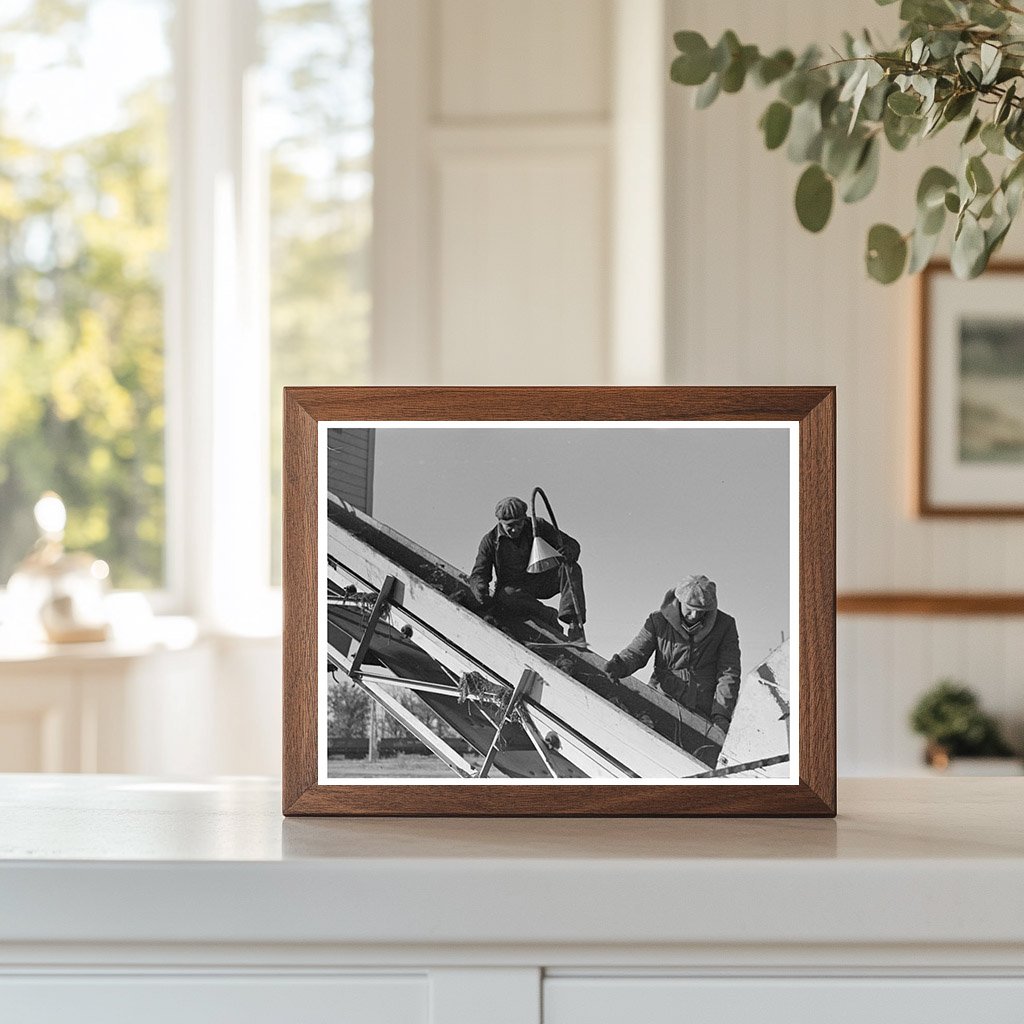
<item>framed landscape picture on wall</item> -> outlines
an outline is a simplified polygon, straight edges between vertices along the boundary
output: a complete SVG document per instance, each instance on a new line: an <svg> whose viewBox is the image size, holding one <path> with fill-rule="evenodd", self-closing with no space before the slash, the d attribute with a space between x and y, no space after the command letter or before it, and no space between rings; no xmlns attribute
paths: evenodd
<svg viewBox="0 0 1024 1024"><path fill-rule="evenodd" d="M1024 268L1024 264L991 264L982 277L967 281L956 279L947 263L934 263L921 274L919 316L919 386L916 509L921 516L1024 516Z"/></svg>
<svg viewBox="0 0 1024 1024"><path fill-rule="evenodd" d="M824 388L293 388L285 390L284 608L285 612L284 807L287 814L526 815L835 814L834 391Z"/></svg>

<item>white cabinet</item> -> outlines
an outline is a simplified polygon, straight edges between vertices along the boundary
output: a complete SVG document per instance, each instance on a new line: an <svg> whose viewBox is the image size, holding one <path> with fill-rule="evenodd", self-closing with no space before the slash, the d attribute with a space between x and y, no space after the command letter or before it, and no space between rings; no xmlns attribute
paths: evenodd
<svg viewBox="0 0 1024 1024"><path fill-rule="evenodd" d="M755 1021L759 1024L794 1024L808 1020L820 1024L864 1024L872 1022L898 1022L902 1024L936 1024L957 1021L985 1020L986 1024L1019 1024L1024 1017L1024 979L974 978L969 977L937 979L816 977L812 978L735 978L623 977L551 977L544 982L544 1024L678 1024L685 1021Z"/></svg>
<svg viewBox="0 0 1024 1024"><path fill-rule="evenodd" d="M281 819L279 786L259 780L30 775L0 777L0 1021L28 1024L65 1020L119 1024L325 1022L336 1024L674 1024L693 1021L840 1024L1019 1023L1024 1020L1024 803L1019 779L841 780L838 820Z"/></svg>
<svg viewBox="0 0 1024 1024"><path fill-rule="evenodd" d="M115 1024L138 1021L153 1024L381 1024L428 1024L428 983L425 973L414 975L342 975L318 977L280 975L275 977L194 975L117 977L103 976L0 979L0 1018L19 1024L52 1024L56 1021L73 1021L77 1024Z"/></svg>

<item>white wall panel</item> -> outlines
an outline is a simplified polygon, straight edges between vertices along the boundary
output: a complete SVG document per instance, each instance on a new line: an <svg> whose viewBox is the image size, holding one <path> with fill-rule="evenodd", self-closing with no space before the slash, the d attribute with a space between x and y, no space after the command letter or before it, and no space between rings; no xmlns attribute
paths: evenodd
<svg viewBox="0 0 1024 1024"><path fill-rule="evenodd" d="M444 120L576 116L607 116L610 94L610 3L603 0L439 0L437 30L439 119Z"/></svg>
<svg viewBox="0 0 1024 1024"><path fill-rule="evenodd" d="M440 365L441 377L447 384L553 384L600 383L604 371L602 347L593 342L606 337L606 280L603 262L594 255L606 251L607 195L604 152L462 157L445 158L440 169L439 332L444 341Z"/></svg>
<svg viewBox="0 0 1024 1024"><path fill-rule="evenodd" d="M817 237L802 230L795 218L791 198L801 169L763 148L756 122L773 94L749 87L736 96L720 96L708 111L693 110L692 91L667 84L666 356L671 382L693 384L835 384L838 388L838 562L840 590L1024 590L1024 523L1015 520L933 522L914 519L908 509L912 462L914 283L908 279L885 289L866 278L862 256L867 229L879 220L910 228L917 179L929 164L945 161L959 133L953 132L901 154L883 151L881 185L871 197L851 207L838 202L829 226ZM987 706L1007 719L1013 731L1024 718L1024 684L1019 667L1024 653L1024 619L919 619L868 618L840 620L839 669L840 767L848 773L895 773L915 770L920 744L904 723L920 692L943 675L961 678L977 689ZM714 42L727 27L763 48L837 42L843 28L871 27L878 39L895 38L895 8L878 9L862 0L781 0L773 4L668 0L668 30L695 28ZM1024 252L1020 227L1007 240L1006 255Z"/></svg>
<svg viewBox="0 0 1024 1024"><path fill-rule="evenodd" d="M612 33L616 10L611 0L381 0L375 10L375 39L381 52L375 94L375 128L380 170L375 179L375 383L530 384L604 383L609 377L613 288L612 231L618 209L610 175L629 173L630 160L619 160L612 99L618 95ZM660 45L660 0L633 0L655 27L650 39ZM657 274L661 269L656 248L646 257ZM660 301L650 304L660 324Z"/></svg>
<svg viewBox="0 0 1024 1024"><path fill-rule="evenodd" d="M885 981L863 978L812 978L794 979L754 978L697 978L652 976L645 978L605 977L554 977L545 982L545 1020L552 1024L615 1024L628 1020L641 1020L648 1024L672 1024L685 1019L757 1020L761 1024L786 1024L794 1020L814 1019L822 1024L859 1024L866 1019L917 1022L975 1016L979 1009L991 1024L1016 1024L1024 989L1021 979L890 978Z"/></svg>

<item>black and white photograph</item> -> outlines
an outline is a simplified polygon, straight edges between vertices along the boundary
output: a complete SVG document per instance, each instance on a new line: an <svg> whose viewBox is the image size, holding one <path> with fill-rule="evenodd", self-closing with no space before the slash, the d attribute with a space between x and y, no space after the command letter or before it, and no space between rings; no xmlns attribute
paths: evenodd
<svg viewBox="0 0 1024 1024"><path fill-rule="evenodd" d="M332 423L319 424L320 565L319 781L323 784L465 782L469 784L566 782L797 783L797 426L787 422L559 423Z"/></svg>

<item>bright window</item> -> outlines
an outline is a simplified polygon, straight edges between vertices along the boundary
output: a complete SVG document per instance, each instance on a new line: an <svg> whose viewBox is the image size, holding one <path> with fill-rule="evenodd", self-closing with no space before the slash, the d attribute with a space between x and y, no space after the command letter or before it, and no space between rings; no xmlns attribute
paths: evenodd
<svg viewBox="0 0 1024 1024"><path fill-rule="evenodd" d="M372 115L372 45L370 0L263 0L262 128L269 159L269 344L271 499L271 565L275 583L279 578L280 543L281 388L286 385L366 383L369 362Z"/></svg>
<svg viewBox="0 0 1024 1024"><path fill-rule="evenodd" d="M168 241L168 122L171 89L170 0L84 0L71 4L32 0L7 0L0 15L0 522L0 587L36 538L31 509L43 490L58 490L69 508L67 546L89 550L109 562L116 587L157 588L164 582L165 522L163 269Z"/></svg>
<svg viewBox="0 0 1024 1024"><path fill-rule="evenodd" d="M273 606L280 559L280 388L289 384L366 382L369 358L373 45L370 0L7 0L0 8L0 568L0 588L36 539L31 510L42 491L56 489L68 505L67 545L107 560L115 587L168 592L160 606L194 613L227 629L255 627L257 603Z"/></svg>

